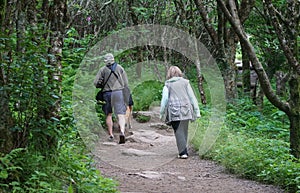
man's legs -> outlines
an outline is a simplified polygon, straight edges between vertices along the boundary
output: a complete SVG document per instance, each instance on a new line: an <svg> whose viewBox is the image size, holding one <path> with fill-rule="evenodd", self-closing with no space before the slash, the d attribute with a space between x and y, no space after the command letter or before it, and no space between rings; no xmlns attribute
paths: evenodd
<svg viewBox="0 0 300 193"><path fill-rule="evenodd" d="M124 101L122 90L118 90L120 91L114 91L113 90L111 99L113 108L114 109L114 113L116 114L118 118L118 122L120 127L120 139L119 143L121 144L125 143L125 125L126 121L125 117L126 111L126 105Z"/></svg>
<svg viewBox="0 0 300 193"><path fill-rule="evenodd" d="M102 109L106 116L106 120L105 120L108 131L109 136L109 140L113 141L112 140L114 139L113 130L113 125L112 114L111 97L111 92L105 92L103 98L104 96L105 103L102 107Z"/></svg>
<svg viewBox="0 0 300 193"><path fill-rule="evenodd" d="M124 144L125 142L125 122L126 124L125 118L126 120L125 115L121 114L116 115L118 116L118 121L120 128L120 137L119 142L120 144Z"/></svg>
<svg viewBox="0 0 300 193"><path fill-rule="evenodd" d="M118 121L120 128L121 134L125 134L125 124L126 122L125 115L120 114L116 115L118 116Z"/></svg>
<svg viewBox="0 0 300 193"><path fill-rule="evenodd" d="M109 113L106 117L106 124L108 128L109 135L112 136L113 136L113 124L112 117L112 113Z"/></svg>

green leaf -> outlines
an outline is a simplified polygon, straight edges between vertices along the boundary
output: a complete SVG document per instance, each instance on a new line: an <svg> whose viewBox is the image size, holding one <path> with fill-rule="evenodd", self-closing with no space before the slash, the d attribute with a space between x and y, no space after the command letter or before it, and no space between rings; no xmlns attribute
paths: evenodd
<svg viewBox="0 0 300 193"><path fill-rule="evenodd" d="M7 170L4 170L0 171L0 178L5 179L7 179L8 175L8 174Z"/></svg>
<svg viewBox="0 0 300 193"><path fill-rule="evenodd" d="M74 192L73 189L72 185L70 184L68 188L68 193L73 193Z"/></svg>

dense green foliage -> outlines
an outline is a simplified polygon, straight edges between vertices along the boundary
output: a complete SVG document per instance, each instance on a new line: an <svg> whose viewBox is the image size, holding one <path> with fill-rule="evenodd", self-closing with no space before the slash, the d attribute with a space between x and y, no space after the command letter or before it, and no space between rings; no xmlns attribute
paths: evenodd
<svg viewBox="0 0 300 193"><path fill-rule="evenodd" d="M65 48L63 52L63 77L62 88L63 92L61 106L61 119L42 117L40 110L55 102L58 97L52 89L51 85L56 83L48 82L48 73L53 67L45 65L47 60L43 53L47 46L46 44L36 46L31 44L30 38L24 39L24 43L27 47L27 53L20 55L14 54L14 62L4 66L11 74L9 87L5 88L9 93L12 98L11 103L17 125L14 129L19 130L21 134L30 136L27 141L19 140L25 144L17 144L25 147L12 150L9 154L1 154L0 161L0 184L1 192L56 192L88 192L92 193L97 192L116 192L117 183L111 179L103 178L100 173L95 167L93 158L86 149L78 133L72 113L72 93L74 76L79 65L86 51L91 37L87 37L79 40L75 30L71 29L68 33L68 36L65 40ZM54 137L53 144L49 144L49 137ZM14 45L13 38L7 40L13 41L9 44Z"/></svg>
<svg viewBox="0 0 300 193"><path fill-rule="evenodd" d="M162 94L163 83L162 83L158 81L154 81L150 80L151 81L146 81L135 87L132 92L134 102L136 100L134 108L137 110L148 110L150 106L158 102L160 102Z"/></svg>
<svg viewBox="0 0 300 193"><path fill-rule="evenodd" d="M249 179L277 185L285 189L290 192L300 192L300 163L290 154L289 143L288 141L289 137L288 120L285 114L275 108L266 101L263 112L258 111L251 101L241 99L234 105L230 105L227 110L226 119L226 123L221 130L217 141L211 150L202 157L212 159L225 166L227 170L240 176ZM210 110L206 108L202 108L202 117L199 121L201 126L198 128L197 135L194 139L193 143L196 148L201 144L202 139L205 128L208 123L208 118L210 114Z"/></svg>
<svg viewBox="0 0 300 193"><path fill-rule="evenodd" d="M1 65L7 76L7 82L6 86L2 88L10 98L9 105L11 109L15 125L10 130L17 133L17 140L14 145L16 147L24 147L28 144L32 144L36 149L41 150L45 148L50 148L57 140L59 129L57 119L53 116L48 118L46 115L54 105L56 100L59 98L57 89L55 89L56 82L51 82L50 76L56 69L52 66L47 64L49 57L54 57L51 55L45 55L48 46L45 39L42 39L37 42L32 41L34 34L30 34L22 39L22 46L25 51L23 53L11 52L11 58L9 57L3 58ZM3 43L0 49L2 53L8 52L4 44L8 44L12 47L16 47L17 34L13 34L13 36L9 38L3 37L1 39ZM39 100L41 98L44 100Z"/></svg>
<svg viewBox="0 0 300 193"><path fill-rule="evenodd" d="M78 147L83 146L75 136L74 137L68 136L69 139L64 139L64 144L61 144L61 146L55 155L45 157L39 152L30 151L27 149L16 149L4 156L0 158L1 163L0 167L1 171L0 180L0 185L3 192L16 192L20 193L25 192L56 192L116 192L115 188L116 184L113 180L103 178L93 165L93 161L91 157L88 156Z"/></svg>

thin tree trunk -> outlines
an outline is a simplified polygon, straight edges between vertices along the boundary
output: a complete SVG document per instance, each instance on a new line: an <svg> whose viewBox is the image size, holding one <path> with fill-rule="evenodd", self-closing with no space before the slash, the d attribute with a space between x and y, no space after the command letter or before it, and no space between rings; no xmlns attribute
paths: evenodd
<svg viewBox="0 0 300 193"><path fill-rule="evenodd" d="M237 98L237 91L236 78L236 74L235 70L231 69L228 68L227 70L223 71L223 77L225 86L226 94L226 98L228 101L232 101L232 100Z"/></svg>
<svg viewBox="0 0 300 193"><path fill-rule="evenodd" d="M290 142L291 154L295 156L296 158L300 158L300 142L299 144L300 138L300 117L298 113L297 115L295 115L289 116L290 124L290 136L294 136L292 137L290 137Z"/></svg>
<svg viewBox="0 0 300 193"><path fill-rule="evenodd" d="M264 97L265 95L261 86L260 85L259 90L257 95L256 104L257 106L259 111L262 111L264 107Z"/></svg>
<svg viewBox="0 0 300 193"><path fill-rule="evenodd" d="M6 0L0 0L0 23L1 25L0 26L3 26L3 22L5 17L6 7L6 2L7 4Z"/></svg>
<svg viewBox="0 0 300 193"><path fill-rule="evenodd" d="M286 85L289 79L289 74L287 73L283 73L282 71L278 71L275 73L276 83L276 93L278 96L285 97L287 92L286 91Z"/></svg>
<svg viewBox="0 0 300 193"><path fill-rule="evenodd" d="M241 44L242 56L242 75L243 91L245 95L250 96L251 86L250 69L250 63L248 55L244 46L242 42Z"/></svg>
<svg viewBox="0 0 300 193"><path fill-rule="evenodd" d="M204 89L203 86L204 79L201 72L200 63L199 57L198 55L196 63L197 77L198 88L200 95L201 99L201 103L206 106L207 102ZM195 49L197 49L196 53L200 53L198 52L197 41L196 44Z"/></svg>
<svg viewBox="0 0 300 193"><path fill-rule="evenodd" d="M24 43L25 25L26 20L25 11L25 3L23 1L18 1L17 6L17 10L16 8L17 14L16 26L17 38L17 50L16 50L18 54L22 54L25 51L23 43Z"/></svg>
<svg viewBox="0 0 300 193"><path fill-rule="evenodd" d="M300 158L300 76L298 73L294 72L289 82L290 90L290 102L291 112L288 116L290 121L290 142L291 154L295 156L296 158Z"/></svg>
<svg viewBox="0 0 300 193"><path fill-rule="evenodd" d="M0 134L1 132L0 139L0 152L3 153L7 153L13 149L14 142L12 133L10 130L14 124L13 118L8 103L9 105L9 97L7 94L6 90L4 89L0 89L0 106L1 104L0 113L1 114L0 121ZM5 78L4 71L2 67L0 67L0 87L3 88L5 85ZM0 54L0 61L2 61L2 58Z"/></svg>
<svg viewBox="0 0 300 193"><path fill-rule="evenodd" d="M49 57L48 61L49 65L51 65L53 70L48 72L49 85L53 86L51 89L54 94L56 98L56 102L53 104L49 104L49 106L45 106L39 109L40 114L44 119L49 120L53 118L60 119L60 115L62 87L62 66L61 62L62 58L63 38L63 35L65 31L65 25L67 22L66 14L67 10L66 0L55 0L50 4L46 1L44 1L44 9L49 11L48 20L50 29L52 33L50 33L49 43L51 46L48 51L49 55L54 57ZM49 147L55 147L57 144L57 140L54 135L47 138Z"/></svg>
<svg viewBox="0 0 300 193"><path fill-rule="evenodd" d="M10 100L9 95L6 89L4 89L8 87L8 75L7 68L1 64L0 69L0 115L1 113L0 120L0 153L9 153L14 147L14 141L12 129L14 125L14 120L9 105ZM11 32L12 25L9 21L11 10L11 6L7 4L7 0L0 0L0 26L1 34L9 37L9 33ZM0 63L8 65L10 63L6 61L12 61L11 54L11 50L9 49L3 52L4 48L1 48L0 57ZM3 41L5 47L10 47L5 45L8 41Z"/></svg>
<svg viewBox="0 0 300 193"><path fill-rule="evenodd" d="M66 0L54 0L53 4L50 8L50 17L49 15L50 28L52 32L50 38L50 45L53 45L52 46L49 51L50 54L54 56L49 60L49 64L54 67L55 71L51 73L49 77L53 82L57 82L56 86L53 89L56 93L59 98L57 100L55 106L53 106L48 118L54 117L59 118L60 106L61 101L61 97L62 87L61 89L62 73L61 71L62 67L61 61L62 59L63 39L63 35L65 31L65 25L67 21L67 14L66 16L67 10L67 5Z"/></svg>
<svg viewBox="0 0 300 193"><path fill-rule="evenodd" d="M207 104L207 102L204 88L203 87L204 78L200 73L200 78L199 75L197 79L198 81L198 88L200 93L201 101L202 104L205 105Z"/></svg>

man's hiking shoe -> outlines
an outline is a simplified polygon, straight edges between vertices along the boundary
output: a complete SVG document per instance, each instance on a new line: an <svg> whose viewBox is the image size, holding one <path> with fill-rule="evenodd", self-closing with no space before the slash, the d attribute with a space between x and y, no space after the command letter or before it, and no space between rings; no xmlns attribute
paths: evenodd
<svg viewBox="0 0 300 193"><path fill-rule="evenodd" d="M178 155L178 158L181 159L187 159L188 157L188 155L186 154L182 154L184 155Z"/></svg>
<svg viewBox="0 0 300 193"><path fill-rule="evenodd" d="M124 144L125 142L125 136L122 132L120 135L120 139L119 144Z"/></svg>
<svg viewBox="0 0 300 193"><path fill-rule="evenodd" d="M114 136L109 136L108 141L113 141L114 140Z"/></svg>

